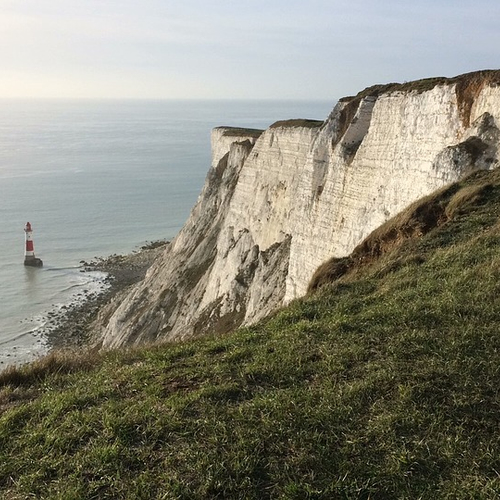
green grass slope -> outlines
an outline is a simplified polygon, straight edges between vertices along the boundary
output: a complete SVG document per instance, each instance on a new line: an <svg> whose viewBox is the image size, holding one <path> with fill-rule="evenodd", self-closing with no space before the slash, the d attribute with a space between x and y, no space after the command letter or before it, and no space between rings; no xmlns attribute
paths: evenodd
<svg viewBox="0 0 500 500"><path fill-rule="evenodd" d="M179 344L103 354L54 355L31 366L0 374L0 498L107 499L487 499L500 498L500 171L476 173L463 181L428 198L374 234L337 270L335 260L316 276L310 294L257 325L231 334Z"/></svg>

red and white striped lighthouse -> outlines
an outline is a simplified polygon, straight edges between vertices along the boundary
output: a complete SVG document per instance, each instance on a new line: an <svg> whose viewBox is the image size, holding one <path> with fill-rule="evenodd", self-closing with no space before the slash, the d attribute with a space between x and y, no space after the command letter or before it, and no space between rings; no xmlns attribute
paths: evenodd
<svg viewBox="0 0 500 500"><path fill-rule="evenodd" d="M44 265L41 259L35 257L34 249L34 245L32 237L32 228L30 222L27 222L24 229L25 233L25 256L24 265L29 266L40 267Z"/></svg>

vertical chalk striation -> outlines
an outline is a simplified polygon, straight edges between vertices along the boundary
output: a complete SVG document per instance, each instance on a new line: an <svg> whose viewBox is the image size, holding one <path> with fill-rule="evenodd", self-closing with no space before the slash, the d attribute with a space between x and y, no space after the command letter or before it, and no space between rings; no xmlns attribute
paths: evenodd
<svg viewBox="0 0 500 500"><path fill-rule="evenodd" d="M373 230L412 202L475 169L492 169L498 165L500 109L500 71L481 71L450 79L436 78L401 84L380 85L366 89L354 97L341 99L325 122L305 120L290 120L276 123L264 131L219 127L212 131L212 164L203 190L184 227L141 282L105 315L99 324L103 347L135 344L147 341L182 339L214 331L225 332L239 325L255 322L283 304L305 293L309 281L316 268L328 258L345 256Z"/></svg>

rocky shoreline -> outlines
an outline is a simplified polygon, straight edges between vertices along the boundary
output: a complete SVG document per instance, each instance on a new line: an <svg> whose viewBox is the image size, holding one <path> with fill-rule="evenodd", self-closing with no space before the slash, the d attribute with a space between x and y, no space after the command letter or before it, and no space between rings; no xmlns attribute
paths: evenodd
<svg viewBox="0 0 500 500"><path fill-rule="evenodd" d="M45 337L49 350L68 349L89 345L95 340L92 329L92 325L101 309L111 301L116 295L144 278L147 270L153 262L165 249L169 242L163 241L156 241L145 245L138 250L126 255L113 255L103 258L96 258L89 262L81 261L81 272L92 272L97 271L106 273L102 291L84 294L72 303L48 314L48 320L41 333Z"/></svg>

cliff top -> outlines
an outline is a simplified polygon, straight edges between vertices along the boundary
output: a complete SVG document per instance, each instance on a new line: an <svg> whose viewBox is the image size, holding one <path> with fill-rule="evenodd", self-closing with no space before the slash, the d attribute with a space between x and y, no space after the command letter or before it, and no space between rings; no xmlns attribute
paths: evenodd
<svg viewBox="0 0 500 500"><path fill-rule="evenodd" d="M262 498L263 493L269 498L495 498L500 488L499 476L498 389L500 382L498 341L500 326L498 271L500 267L500 171L479 172L419 203L376 232L357 257L368 256L363 266L276 313L261 324L229 334L181 343L105 353L55 354L29 365L0 373L0 493L3 498L174 498Z"/></svg>
<svg viewBox="0 0 500 500"><path fill-rule="evenodd" d="M348 125L353 118L361 100L367 97L373 97L377 98L382 95L397 92L411 92L422 93L431 90L440 85L454 85L459 110L463 126L466 127L470 125L470 117L472 106L475 100L484 86L495 86L500 84L500 70L482 70L461 75L451 78L441 77L429 78L403 83L393 83L371 86L359 92L356 96L351 96L342 98L338 101L347 105L342 109L339 121L341 133L339 137L343 135Z"/></svg>
<svg viewBox="0 0 500 500"><path fill-rule="evenodd" d="M414 92L421 93L431 90L439 85L456 85L461 88L466 88L487 85L500 85L500 70L481 70L460 75L453 77L435 77L400 83L377 84L366 88L354 96L347 96L340 99L340 102L348 101L369 96L378 96L382 94L394 92Z"/></svg>
<svg viewBox="0 0 500 500"><path fill-rule="evenodd" d="M281 120L274 123L269 127L270 129L281 128L317 128L321 126L325 122L321 121L308 119L289 119L287 120Z"/></svg>
<svg viewBox="0 0 500 500"><path fill-rule="evenodd" d="M238 127L218 126L213 130L223 130L223 136L228 137L238 137L242 136L247 137L258 138L265 131L260 129L246 128Z"/></svg>

